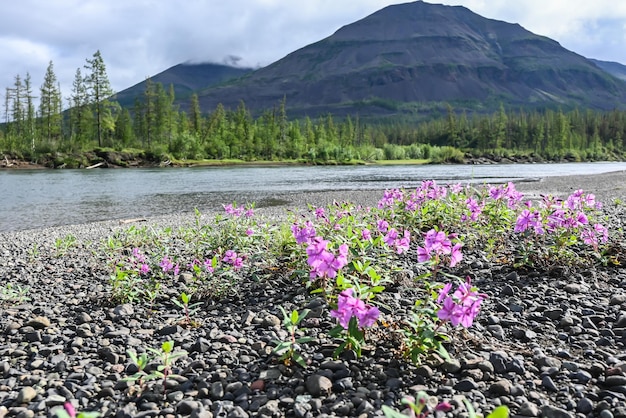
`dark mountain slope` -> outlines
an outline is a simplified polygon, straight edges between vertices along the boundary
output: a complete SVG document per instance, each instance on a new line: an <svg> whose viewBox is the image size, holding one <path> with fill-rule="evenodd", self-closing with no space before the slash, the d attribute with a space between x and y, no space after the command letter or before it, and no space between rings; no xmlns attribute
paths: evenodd
<svg viewBox="0 0 626 418"><path fill-rule="evenodd" d="M533 34L518 25L484 18L463 7L438 5L419 2L390 6L340 29L330 37L296 51L276 62L225 85L207 89L199 94L203 110L212 110L219 102L233 109L242 99L251 110L261 110L274 107L285 95L291 114L356 113L363 115L380 115L415 111L444 101L472 109L493 110L501 104L519 106L587 106L605 109L624 106L626 95L626 83L611 76L583 57L565 49L551 39Z"/></svg>
<svg viewBox="0 0 626 418"><path fill-rule="evenodd" d="M626 66L622 64L616 62L606 61L592 59L590 60L598 66L598 67L607 72L615 77L626 81Z"/></svg>
<svg viewBox="0 0 626 418"><path fill-rule="evenodd" d="M172 67L152 77L151 80L155 83L161 83L167 92L171 83L174 87L175 94L178 99L187 100L193 92L237 78L254 70L250 68L243 68L210 63L195 64L183 63ZM116 94L117 100L123 107L132 107L136 97L141 98L145 90L146 80L135 85Z"/></svg>

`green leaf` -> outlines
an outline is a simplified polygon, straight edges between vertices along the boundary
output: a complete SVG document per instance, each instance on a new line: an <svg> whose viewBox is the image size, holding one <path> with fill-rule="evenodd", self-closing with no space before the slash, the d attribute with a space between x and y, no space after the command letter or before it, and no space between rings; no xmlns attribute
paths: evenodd
<svg viewBox="0 0 626 418"><path fill-rule="evenodd" d="M55 416L58 418L71 418L67 411L63 409L59 409L59 410L55 412Z"/></svg>
<svg viewBox="0 0 626 418"><path fill-rule="evenodd" d="M299 315L297 310L293 310L291 313L291 315L290 319L292 324L298 324L299 320Z"/></svg>
<svg viewBox="0 0 626 418"><path fill-rule="evenodd" d="M382 405L382 410L386 418L407 418L407 416L397 411L386 405Z"/></svg>
<svg viewBox="0 0 626 418"><path fill-rule="evenodd" d="M487 418L508 418L509 416L509 409L506 405L502 405L494 409L488 416L487 414Z"/></svg>
<svg viewBox="0 0 626 418"><path fill-rule="evenodd" d="M303 368L306 368L307 366L307 365L304 359L301 355L300 353L295 352L292 357L295 362Z"/></svg>
<svg viewBox="0 0 626 418"><path fill-rule="evenodd" d="M173 349L174 345L174 341L170 340L163 342L161 348L164 353L171 353Z"/></svg>
<svg viewBox="0 0 626 418"><path fill-rule="evenodd" d="M473 406L466 398L463 398L463 401L467 410L468 414L470 418L477 418L477 415Z"/></svg>
<svg viewBox="0 0 626 418"><path fill-rule="evenodd" d="M189 303L190 299L189 295L188 295L184 292L182 293L181 294L181 298L182 302L186 305Z"/></svg>

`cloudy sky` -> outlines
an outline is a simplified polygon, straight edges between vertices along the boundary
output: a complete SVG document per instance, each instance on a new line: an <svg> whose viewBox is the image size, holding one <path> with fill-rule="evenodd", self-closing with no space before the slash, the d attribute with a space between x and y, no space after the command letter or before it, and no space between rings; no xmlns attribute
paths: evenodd
<svg viewBox="0 0 626 418"><path fill-rule="evenodd" d="M362 18L388 5L406 2L387 0L165 0L22 0L17 2L3 2L0 14L0 99L4 99L5 88L13 84L15 76L30 73L34 90L38 93L48 63L52 60L64 97L69 96L76 69L83 66L96 50L101 51L113 89L122 90L181 62L226 62L231 57L239 57L239 66L264 66L297 49L328 36L342 26ZM567 48L587 57L626 63L626 1L608 0L439 0L443 4L465 6L482 16L520 24L530 31L553 38Z"/></svg>

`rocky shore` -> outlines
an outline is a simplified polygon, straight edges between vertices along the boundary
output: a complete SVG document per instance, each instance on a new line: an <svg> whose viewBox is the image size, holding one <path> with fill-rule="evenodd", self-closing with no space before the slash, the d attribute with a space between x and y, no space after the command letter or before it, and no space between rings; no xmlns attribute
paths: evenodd
<svg viewBox="0 0 626 418"><path fill-rule="evenodd" d="M394 331L381 323L375 331L377 344L366 347L360 359L349 353L335 360L332 356L334 341L326 334L334 323L321 299L313 297L304 287L277 272L269 279L246 280L237 291L221 300L208 300L195 315L200 327L180 326L180 309L166 299L160 300L149 310L145 305L111 304L108 280L111 273L99 250L105 238L131 225L109 222L0 234L0 297L0 417L50 417L69 400L77 409L120 417L265 417L382 416L383 404L399 408L401 397L425 390L434 402L446 400L455 408L449 412L433 412L436 417L468 416L461 399L466 398L485 416L498 405L507 405L515 417L626 417L626 273L623 266L522 270L492 265L468 253L466 261L476 284L488 297L472 329L453 334L449 361L430 360L417 366L397 357L398 347L390 336ZM621 201L626 202L626 172L585 177L559 177L516 185L530 197L546 193L564 196L579 188L595 193L603 203L608 225L623 234L626 211ZM166 340L173 340L175 349L187 352L172 364L174 375L167 379L164 394L156 384L141 392L126 378L138 371L127 354L128 348L137 352L159 347ZM301 345L308 367L283 365L272 352L276 340L288 339L279 306L289 310L311 308L311 314L302 324L303 334L314 337L316 342ZM373 206L382 195L377 191L291 194L286 208L304 208L308 202L319 207L340 199ZM384 299L394 314L406 314L411 288L399 281ZM191 215L149 219L138 226L178 226L195 221ZM286 207L259 209L260 215L277 220ZM70 234L76 238L75 244L59 255L59 241ZM179 296L184 276L168 290L170 297ZM407 257L406 272L413 270ZM29 289L21 297L19 289Z"/></svg>

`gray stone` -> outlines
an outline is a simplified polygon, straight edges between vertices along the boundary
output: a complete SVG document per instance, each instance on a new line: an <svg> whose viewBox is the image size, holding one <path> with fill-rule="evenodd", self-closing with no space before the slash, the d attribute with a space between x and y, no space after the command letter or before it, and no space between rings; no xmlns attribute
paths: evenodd
<svg viewBox="0 0 626 418"><path fill-rule="evenodd" d="M307 378L305 383L307 391L313 396L316 397L328 395L331 391L332 387L332 381L327 377L315 374Z"/></svg>
<svg viewBox="0 0 626 418"><path fill-rule="evenodd" d="M546 375L547 376L543 376L542 381L541 379L542 385L546 390L554 392L558 392L558 389L551 377Z"/></svg>
<svg viewBox="0 0 626 418"><path fill-rule="evenodd" d="M28 386L23 388L19 391L16 399L16 403L18 404L22 404L29 403L37 396L37 391L32 387Z"/></svg>
<svg viewBox="0 0 626 418"><path fill-rule="evenodd" d="M574 418L574 416L565 410L549 405L544 405L541 410L542 418Z"/></svg>
<svg viewBox="0 0 626 418"><path fill-rule="evenodd" d="M510 381L505 379L501 379L490 386L489 390L493 393L500 396L509 395L511 392L511 383Z"/></svg>
<svg viewBox="0 0 626 418"><path fill-rule="evenodd" d="M576 411L585 414L590 413L593 409L593 403L590 399L586 398L583 398L578 401L576 408Z"/></svg>
<svg viewBox="0 0 626 418"><path fill-rule="evenodd" d="M24 325L29 326L30 326L36 329L43 329L51 326L51 322L47 317L43 316L38 316L33 318Z"/></svg>
<svg viewBox="0 0 626 418"><path fill-rule="evenodd" d="M530 402L524 402L520 407L518 413L519 415L529 417L536 417L540 415L540 413L538 407L534 403Z"/></svg>

